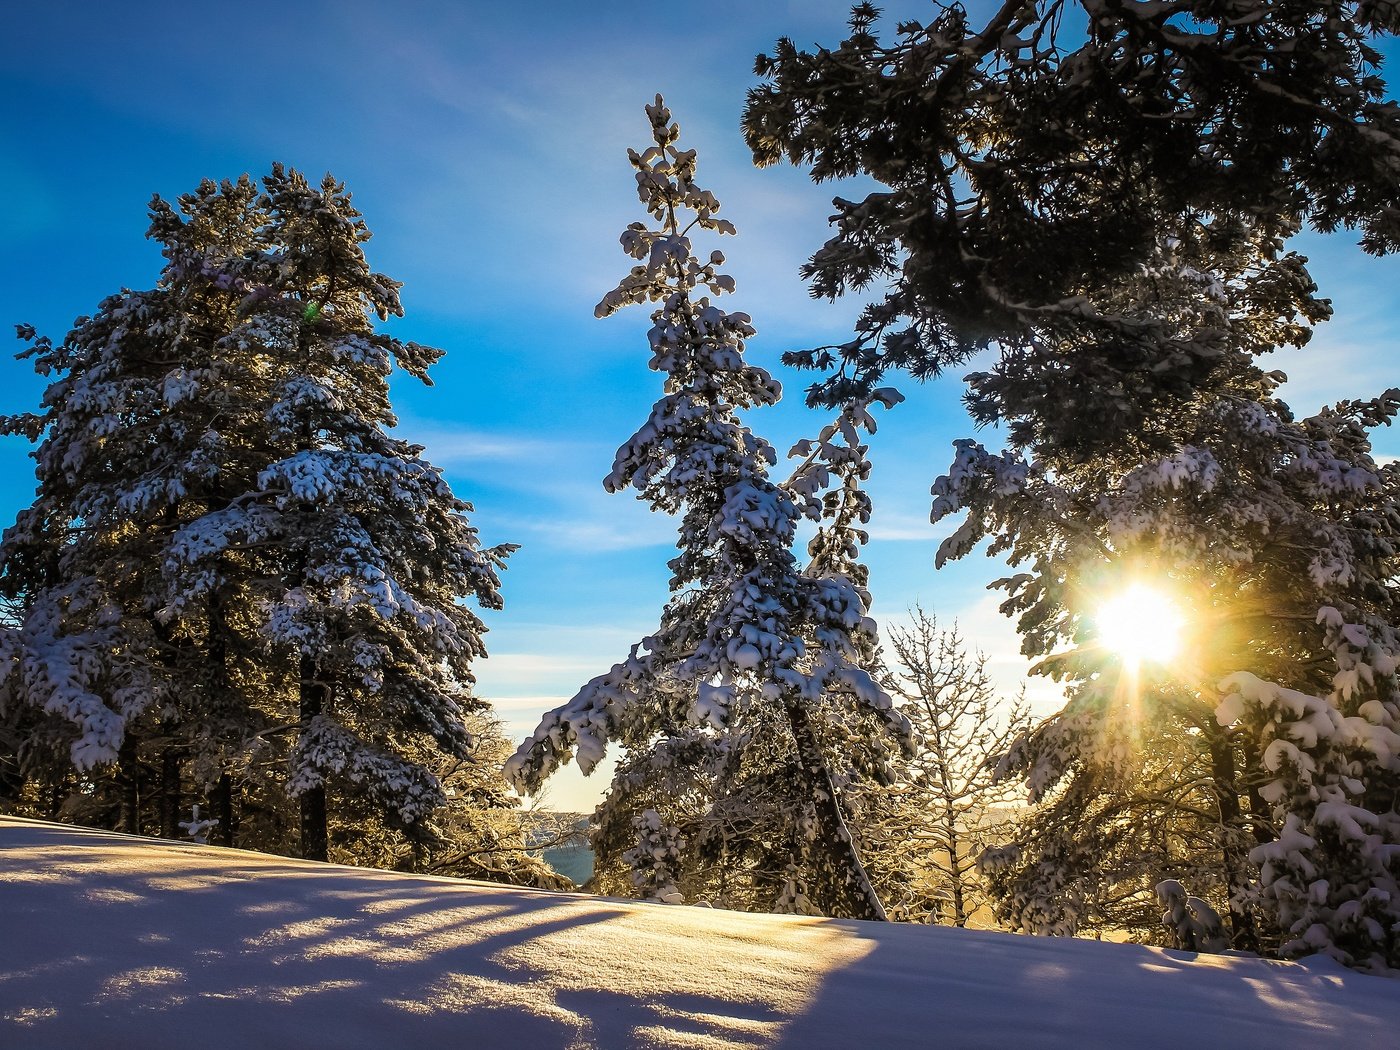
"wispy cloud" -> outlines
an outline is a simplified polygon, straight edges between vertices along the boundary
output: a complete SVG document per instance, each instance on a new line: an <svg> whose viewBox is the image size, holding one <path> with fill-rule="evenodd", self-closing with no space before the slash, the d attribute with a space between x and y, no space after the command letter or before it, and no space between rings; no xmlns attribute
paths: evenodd
<svg viewBox="0 0 1400 1050"><path fill-rule="evenodd" d="M424 446L428 461L443 467L479 464L484 461L520 463L534 461L545 462L557 459L568 447L564 442L510 432L489 431L410 419L401 419L397 434L405 439Z"/></svg>
<svg viewBox="0 0 1400 1050"><path fill-rule="evenodd" d="M492 534L558 551L605 552L674 545L676 522L665 514L651 513L628 495L608 494L597 479L611 454L601 443L592 445L504 431L490 431L405 420L399 431L405 438L425 446L425 457L458 481L465 481L461 494L479 504L478 509L488 511ZM506 505L483 501L470 491L482 483L509 491L515 497Z"/></svg>
<svg viewBox="0 0 1400 1050"><path fill-rule="evenodd" d="M515 696L502 698L486 696L496 714L507 724L520 727L527 731L534 727L542 713L562 705L570 698L568 694L548 695Z"/></svg>
<svg viewBox="0 0 1400 1050"><path fill-rule="evenodd" d="M600 552L675 546L676 528L673 520L659 513L636 517L630 516L625 521L609 515L607 519L536 520L520 519L514 526L523 543L531 538L556 548Z"/></svg>
<svg viewBox="0 0 1400 1050"><path fill-rule="evenodd" d="M872 541L896 542L913 541L932 543L939 542L951 532L945 522L936 526L930 523L926 514L922 515L905 512L884 512L877 509L873 515L868 531Z"/></svg>
<svg viewBox="0 0 1400 1050"><path fill-rule="evenodd" d="M598 658L584 655L560 655L553 653L529 652L498 652L491 655L488 661L478 664L479 691L484 695L507 695L515 691L512 687L522 685L531 686L562 677L575 678L586 675L578 685L607 667L600 668ZM485 684L489 676L490 686Z"/></svg>
<svg viewBox="0 0 1400 1050"><path fill-rule="evenodd" d="M1309 414L1324 406L1346 399L1371 397L1395 384L1394 369L1369 341L1334 338L1324 329L1308 347L1300 351L1279 351L1264 364L1284 371L1290 379L1281 389L1283 396L1301 414Z"/></svg>
<svg viewBox="0 0 1400 1050"><path fill-rule="evenodd" d="M1377 294L1379 289L1393 287L1400 274L1400 261L1394 257L1377 258L1364 255L1347 233L1329 236L1310 234L1298 238L1298 246L1305 251L1323 294L1331 299L1335 311L1331 320L1319 326L1309 344L1302 351L1282 350L1265 359L1270 367L1279 368L1290 376L1283 395L1303 415L1342 399L1371 397L1396 384L1393 360L1397 343L1395 301L1393 295Z"/></svg>

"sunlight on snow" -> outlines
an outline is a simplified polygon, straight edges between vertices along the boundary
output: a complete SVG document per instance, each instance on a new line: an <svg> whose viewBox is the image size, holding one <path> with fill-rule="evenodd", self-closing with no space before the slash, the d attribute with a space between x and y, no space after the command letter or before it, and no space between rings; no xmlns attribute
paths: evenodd
<svg viewBox="0 0 1400 1050"><path fill-rule="evenodd" d="M526 1046L624 1046L719 1048L777 1045L791 1021L812 1011L833 974L862 962L876 942L820 922L701 909L677 909L423 877L408 879L327 865L313 867L242 852L146 846L139 840L108 836L94 850L101 882L66 891L65 910L75 897L90 914L125 925L130 963L106 974L87 957L67 956L66 969L96 972L97 987L85 995L100 1004L140 1001L142 1009L170 1014L211 1008L239 1010L250 1004L332 1010L348 1000L398 1016L400 1026L449 1029L470 1014L474 1023L510 1027ZM43 882L51 892L64 885L61 869L42 848L15 848L4 884L44 868ZM146 943L156 910L165 928L218 928L220 945ZM236 858L236 868L210 863Z"/></svg>
<svg viewBox="0 0 1400 1050"><path fill-rule="evenodd" d="M211 1050L316 1046L371 1050L392 1046L515 1046L541 1050L701 1050L956 1046L1174 1049L1189 1019L1197 1045L1333 1048L1392 1045L1400 1003L1377 978L1350 973L1325 958L1306 965L1076 940L663 906L302 862L211 847L189 847L0 817L0 940L8 952L8 972L0 974L0 1031L36 1048L131 1046L176 1050L196 1043Z"/></svg>

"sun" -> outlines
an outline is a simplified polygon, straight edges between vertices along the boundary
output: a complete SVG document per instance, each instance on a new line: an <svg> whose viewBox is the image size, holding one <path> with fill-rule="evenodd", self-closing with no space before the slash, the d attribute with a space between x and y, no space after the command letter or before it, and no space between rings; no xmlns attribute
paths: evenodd
<svg viewBox="0 0 1400 1050"><path fill-rule="evenodd" d="M1142 584L1134 584L1103 603L1096 617L1097 633L1100 645L1119 655L1125 664L1135 667L1145 662L1166 663L1174 659L1180 651L1185 620L1178 606L1161 590Z"/></svg>

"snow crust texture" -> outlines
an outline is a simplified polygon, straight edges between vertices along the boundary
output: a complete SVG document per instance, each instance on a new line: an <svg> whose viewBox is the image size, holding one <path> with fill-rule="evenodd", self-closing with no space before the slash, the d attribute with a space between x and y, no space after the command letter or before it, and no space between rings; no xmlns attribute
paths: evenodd
<svg viewBox="0 0 1400 1050"><path fill-rule="evenodd" d="M1355 1048L1393 1046L1400 1022L1396 983L1351 972L1326 959L1300 964L1055 938L654 905L324 865L232 850L183 845L0 817L0 942L7 946L0 978L0 1046L13 1050L298 1047L380 1050L390 1047L668 1048L1031 1047Z"/></svg>

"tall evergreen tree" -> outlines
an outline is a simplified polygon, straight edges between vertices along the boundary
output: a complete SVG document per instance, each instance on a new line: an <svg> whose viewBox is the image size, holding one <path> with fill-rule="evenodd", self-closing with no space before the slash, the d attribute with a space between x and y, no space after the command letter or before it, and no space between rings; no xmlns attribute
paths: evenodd
<svg viewBox="0 0 1400 1050"><path fill-rule="evenodd" d="M351 843L365 820L380 821L416 839L443 793L430 768L436 754L466 755L472 745L463 716L480 705L468 689L484 626L460 601L499 606L497 571L509 547L483 549L460 501L417 447L389 434L388 376L395 366L422 380L441 352L376 332L373 321L401 313L396 282L369 270L361 247L370 234L341 186L329 177L317 188L277 165L263 182L207 183L174 205L153 201L151 233L167 259L158 287L109 298L57 348L41 338L31 351L42 374L57 374L41 414L8 419L6 429L38 438L39 499L7 534L0 554L5 592L25 605L23 624L5 636L4 710L45 713L30 741L66 740L87 795L120 788L123 827L142 830L139 769L154 762L171 812L189 792L211 795L223 842L240 820L244 842L324 859L328 852L328 784L343 810L362 809L344 828ZM286 826L287 798L297 799L299 831Z"/></svg>
<svg viewBox="0 0 1400 1050"><path fill-rule="evenodd" d="M836 369L812 394L831 403L876 383L889 367L926 377L994 343L995 363L969 378L973 419L1006 424L1011 447L1000 455L963 441L951 471L935 485L934 517L970 511L939 559L962 556L983 539L1027 569L1004 581L1029 654L1054 656L1041 666L1071 682L1068 705L1007 757L1051 809L1026 847L988 858L1029 925L1072 930L1083 915L1075 900L1137 900L1147 914L1156 877L1130 865L1096 887L1080 861L1149 854L1120 832L1154 811L1174 829L1162 862L1216 873L1208 894L1228 910L1235 944L1327 951L1357 966L1395 965L1385 915L1392 892L1395 687L1395 473L1371 458L1368 431L1393 417L1393 393L1298 420L1273 394L1281 378L1255 361L1278 345L1301 345L1329 311L1284 240L1302 226L1361 226L1367 251L1395 248L1400 110L1384 96L1374 38L1397 30L1393 4L1248 5L1189 0L1161 5L1083 5L1085 30L1075 37L1066 3L1003 4L979 30L960 6L939 7L930 23L900 25L895 44L878 42L870 5L855 8L849 40L809 55L784 42L759 67L772 83L752 93L745 126L757 160L811 163L817 178L866 172L889 187L858 202L838 201L837 233L807 267L815 292L832 296L886 278L889 293L866 311L850 343L795 355L796 363ZM1198 631L1194 663L1135 684L1093 640L1092 606L1136 575L1173 588Z"/></svg>
<svg viewBox="0 0 1400 1050"><path fill-rule="evenodd" d="M52 761L46 771L29 767L49 782L45 810L57 817L60 801L80 806L74 817L131 831L174 832L179 765L225 747L223 718L241 719L210 694L218 687L203 658L207 628L182 626L156 614L168 604L160 567L181 517L202 512L215 490L226 459L223 432L252 430L246 405L235 392L257 384L241 360L216 367L216 340L233 325L241 294L207 271L222 259L258 248L257 188L247 179L219 188L207 182L184 203L202 219L174 237L167 204L152 202L152 233L163 241L167 263L161 286L148 292L123 292L104 301L93 318L82 318L59 347L21 326L39 373L55 377L45 394L43 413L7 419L6 430L37 440L38 499L4 535L4 592L26 610L16 630L6 635L6 707L42 715L18 747L25 757L45 752ZM163 798L159 818L149 825L140 819L148 793ZM74 772L88 776L98 765L104 768L81 793L75 790ZM258 728L244 723L232 731L238 736Z"/></svg>
<svg viewBox="0 0 1400 1050"><path fill-rule="evenodd" d="M714 880L700 880L704 893L728 879L745 886L751 907L817 908L829 914L881 919L884 913L864 869L845 805L847 781L860 770L876 771L893 745L908 739L908 725L870 672L875 642L864 591L845 574L854 524L869 514L855 480L866 470L856 426L874 427L863 405L851 405L819 441L801 449L808 457L790 490L768 478L775 452L737 419L737 410L774 403L781 391L768 372L744 362L744 342L754 332L747 315L722 311L707 297L734 289L717 251L702 263L693 253L690 230L733 233L714 196L694 184L695 153L677 148L678 129L660 98L647 108L655 145L631 156L641 199L657 228L634 222L622 235L622 246L639 263L597 307L599 317L632 303L654 302L650 365L667 379L647 423L620 449L605 485L612 492L631 486L655 509L680 516L679 554L670 562L672 595L656 632L545 719L506 766L518 789L531 791L574 755L588 773L611 741L625 749L611 790L600 810L602 864L626 851L638 891L663 900L683 900L688 873L702 869L705 853L720 860ZM790 549L802 514L822 517L821 487L835 472L846 495L831 494L829 526L817 536L827 565L803 572Z"/></svg>

